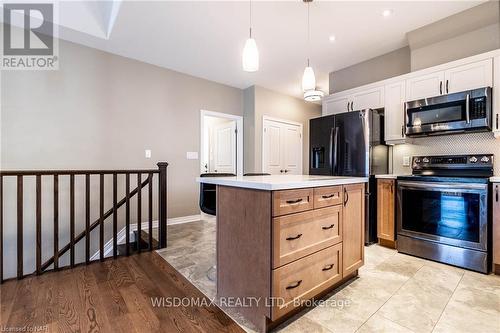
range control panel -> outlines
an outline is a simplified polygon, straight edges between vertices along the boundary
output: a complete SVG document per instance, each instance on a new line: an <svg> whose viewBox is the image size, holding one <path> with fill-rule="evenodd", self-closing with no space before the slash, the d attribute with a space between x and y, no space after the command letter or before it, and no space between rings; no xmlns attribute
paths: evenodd
<svg viewBox="0 0 500 333"><path fill-rule="evenodd" d="M493 154L478 154L476 155L457 155L435 156L414 156L412 159L412 168L415 169L424 168L428 169L437 168L456 168L458 167L467 169L468 168L474 168L478 166L485 167L493 167Z"/></svg>

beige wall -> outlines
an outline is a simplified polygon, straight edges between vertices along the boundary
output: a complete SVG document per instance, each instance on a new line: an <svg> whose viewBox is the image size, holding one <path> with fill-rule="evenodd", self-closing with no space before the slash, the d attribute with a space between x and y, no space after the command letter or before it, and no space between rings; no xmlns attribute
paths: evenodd
<svg viewBox="0 0 500 333"><path fill-rule="evenodd" d="M6 169L39 169L50 168L71 169L75 168L86 169L104 168L108 169L147 168L155 167L157 161L169 161L169 216L174 217L194 214L198 212L197 200L198 188L194 178L199 174L199 161L186 159L186 151L200 151L200 109L242 115L243 94L241 90L67 42L60 41L60 69L56 71L28 71L4 72L2 79L2 155L1 168ZM144 156L144 149L152 149L152 158L147 160Z"/></svg>
<svg viewBox="0 0 500 333"><path fill-rule="evenodd" d="M194 179L200 173L199 160L186 160L186 151L200 151L200 109L243 115L243 94L241 90L60 40L60 69L56 71L11 71L1 73L1 169L108 169L155 168L158 161L168 161L168 218L199 214L198 202L199 186ZM4 229L6 254L5 271L7 277L15 273L15 206L16 183L7 179L4 190ZM43 185L43 247L47 253L51 253L53 228L52 180L44 176ZM25 180L25 249L34 249L34 180ZM68 242L68 179L60 176L60 247ZM77 233L83 230L84 219L83 179L77 179L76 184ZM98 178L92 178L91 206L98 208ZM25 272L33 272L34 250L25 251ZM111 208L111 178L107 178L105 209ZM97 228L91 241L92 253L97 249ZM135 197L132 201L131 222L135 223ZM83 255L82 242L78 245L77 260L81 260ZM152 149L152 159L145 159L144 149ZM124 187L122 180L119 185L119 197L123 197ZM92 209L92 222L98 217L98 209ZM111 234L107 220L105 235L108 240ZM119 212L119 229L123 225L123 212ZM136 179L133 174L130 187L135 187ZM67 255L62 259L67 263Z"/></svg>
<svg viewBox="0 0 500 333"><path fill-rule="evenodd" d="M297 98L278 93L262 87L257 86L253 86L245 90L245 97L254 97L253 102L249 101L245 101L245 138L245 172L262 172L262 130L263 116L268 116L298 122L303 124L303 173L308 175L309 155L309 119L321 116L321 106L313 103L309 103Z"/></svg>
<svg viewBox="0 0 500 333"><path fill-rule="evenodd" d="M412 71L421 69L493 50L500 48L500 1L489 1L487 2L450 16L407 33L407 37L411 52L411 67Z"/></svg>
<svg viewBox="0 0 500 333"><path fill-rule="evenodd" d="M438 42L420 47L421 48L412 49L411 54L411 70L414 71L453 61L500 48L500 24L493 24L488 26L454 37Z"/></svg>
<svg viewBox="0 0 500 333"><path fill-rule="evenodd" d="M331 73L329 75L329 92L330 94L382 80L410 72L410 50L407 46L383 55Z"/></svg>

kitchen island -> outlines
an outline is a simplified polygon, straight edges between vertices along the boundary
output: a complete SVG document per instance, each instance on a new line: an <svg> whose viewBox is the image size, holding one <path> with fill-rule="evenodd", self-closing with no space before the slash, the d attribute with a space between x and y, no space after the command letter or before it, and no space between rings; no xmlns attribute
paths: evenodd
<svg viewBox="0 0 500 333"><path fill-rule="evenodd" d="M217 296L221 303L233 307L262 332L267 331L300 310L306 300L317 299L356 275L364 260L364 223L366 178L319 176L286 175L282 176L263 176L198 178L197 181L217 185Z"/></svg>

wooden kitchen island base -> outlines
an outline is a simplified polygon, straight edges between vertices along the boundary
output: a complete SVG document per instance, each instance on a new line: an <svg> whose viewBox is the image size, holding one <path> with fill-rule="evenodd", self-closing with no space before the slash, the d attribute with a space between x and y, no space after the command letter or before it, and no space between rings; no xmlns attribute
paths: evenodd
<svg viewBox="0 0 500 333"><path fill-rule="evenodd" d="M358 268L364 264L364 237L365 185L362 180L357 183L281 190L267 190L217 185L217 294L218 298L238 299L242 305L235 309L262 332L266 332L300 310L301 300L319 299L337 287L356 276Z"/></svg>

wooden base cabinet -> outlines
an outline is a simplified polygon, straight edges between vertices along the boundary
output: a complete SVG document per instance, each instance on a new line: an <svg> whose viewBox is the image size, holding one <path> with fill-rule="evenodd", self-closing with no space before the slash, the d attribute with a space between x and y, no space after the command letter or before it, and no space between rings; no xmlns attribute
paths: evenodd
<svg viewBox="0 0 500 333"><path fill-rule="evenodd" d="M299 311L304 301L320 297L357 275L357 271L364 263L364 233L365 183L345 185L274 191L266 191L217 185L217 296L244 299L257 299L261 301L248 306L237 307L240 314L257 327L260 332L266 332Z"/></svg>
<svg viewBox="0 0 500 333"><path fill-rule="evenodd" d="M379 240L379 244L390 247L395 248L395 195L396 181L392 179L378 179L377 184L377 236Z"/></svg>
<svg viewBox="0 0 500 333"><path fill-rule="evenodd" d="M495 274L500 275L500 183L494 183L493 186L493 263L492 268Z"/></svg>
<svg viewBox="0 0 500 333"><path fill-rule="evenodd" d="M343 277L348 276L362 266L364 262L364 227L365 205L365 188L364 184L355 184L353 185L344 185L343 222Z"/></svg>

